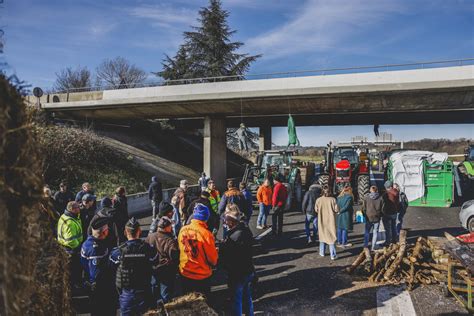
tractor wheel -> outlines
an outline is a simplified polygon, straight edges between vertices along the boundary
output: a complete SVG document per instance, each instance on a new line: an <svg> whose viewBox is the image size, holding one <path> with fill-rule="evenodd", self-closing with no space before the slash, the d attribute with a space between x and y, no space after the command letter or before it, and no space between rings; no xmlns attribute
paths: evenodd
<svg viewBox="0 0 474 316"><path fill-rule="evenodd" d="M319 176L318 181L322 188L326 187L324 186L329 186L329 182L330 178L328 174L324 174Z"/></svg>
<svg viewBox="0 0 474 316"><path fill-rule="evenodd" d="M469 231L469 232L473 233L474 231L474 216L470 216L472 217L469 219L467 223L467 227Z"/></svg>
<svg viewBox="0 0 474 316"><path fill-rule="evenodd" d="M370 179L369 175L363 174L364 175L359 175L359 177L357 179L357 187L358 197L358 201L362 201L369 193L370 183Z"/></svg>

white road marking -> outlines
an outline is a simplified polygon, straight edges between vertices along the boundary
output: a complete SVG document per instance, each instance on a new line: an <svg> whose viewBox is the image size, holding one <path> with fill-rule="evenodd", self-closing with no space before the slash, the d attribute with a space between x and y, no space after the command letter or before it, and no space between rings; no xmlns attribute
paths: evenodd
<svg viewBox="0 0 474 316"><path fill-rule="evenodd" d="M391 286L384 286L377 289L376 298L377 296L377 316L394 316L398 315L409 316L416 315L416 314L410 295L406 290L401 287Z"/></svg>
<svg viewBox="0 0 474 316"><path fill-rule="evenodd" d="M257 241L261 239L267 235L272 231L272 228L271 227L269 228L255 237L255 241L256 239Z"/></svg>

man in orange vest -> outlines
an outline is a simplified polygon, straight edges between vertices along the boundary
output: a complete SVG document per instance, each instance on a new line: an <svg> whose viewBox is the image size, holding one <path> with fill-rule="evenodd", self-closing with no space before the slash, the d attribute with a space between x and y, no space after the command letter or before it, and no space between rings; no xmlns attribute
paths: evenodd
<svg viewBox="0 0 474 316"><path fill-rule="evenodd" d="M199 203L194 207L193 218L190 224L182 227L178 236L180 255L179 271L182 277L182 284L184 293L195 292L199 292L206 295L210 294L210 281L212 274L212 269L217 263L218 255L213 234L207 229L207 221L210 216L210 211L208 207Z"/></svg>

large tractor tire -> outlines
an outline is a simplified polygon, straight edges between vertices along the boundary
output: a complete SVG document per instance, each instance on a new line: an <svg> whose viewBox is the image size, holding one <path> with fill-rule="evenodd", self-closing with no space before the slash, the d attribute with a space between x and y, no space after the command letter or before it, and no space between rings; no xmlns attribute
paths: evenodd
<svg viewBox="0 0 474 316"><path fill-rule="evenodd" d="M329 184L330 176L327 174L323 174L319 176L318 181L318 182L321 186L323 189L325 186L329 186Z"/></svg>
<svg viewBox="0 0 474 316"><path fill-rule="evenodd" d="M369 194L370 184L370 178L368 174L361 174L363 175L359 175L357 179L357 183L358 201L360 202Z"/></svg>

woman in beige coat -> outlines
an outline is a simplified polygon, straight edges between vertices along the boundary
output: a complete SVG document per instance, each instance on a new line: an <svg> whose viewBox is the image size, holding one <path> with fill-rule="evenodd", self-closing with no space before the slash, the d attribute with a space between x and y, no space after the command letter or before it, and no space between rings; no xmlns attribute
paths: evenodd
<svg viewBox="0 0 474 316"><path fill-rule="evenodd" d="M326 244L330 245L329 246L330 254L332 260L336 260L336 252L335 243L337 239L336 234L336 214L338 213L338 209L336 199L332 197L328 188L325 188L321 197L316 200L315 210L318 214L318 231L320 246L320 256L325 257L325 252Z"/></svg>

